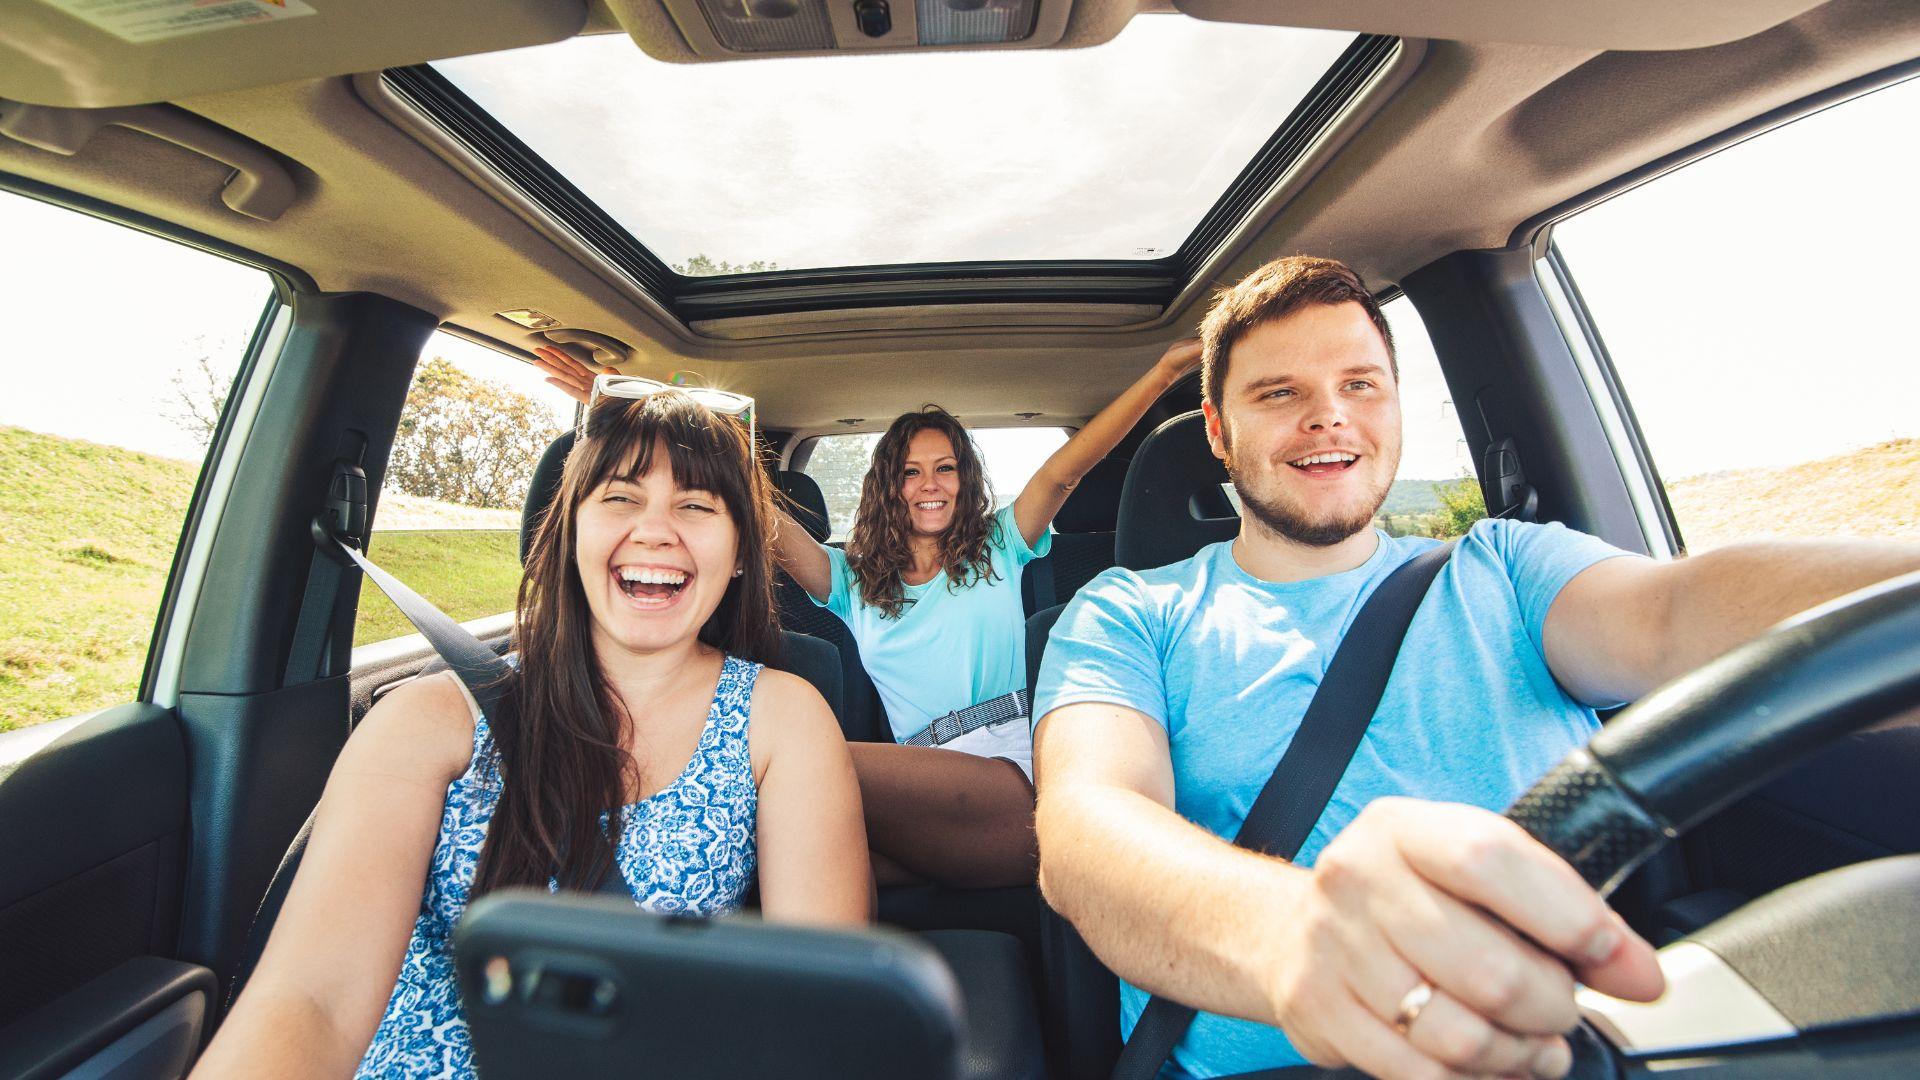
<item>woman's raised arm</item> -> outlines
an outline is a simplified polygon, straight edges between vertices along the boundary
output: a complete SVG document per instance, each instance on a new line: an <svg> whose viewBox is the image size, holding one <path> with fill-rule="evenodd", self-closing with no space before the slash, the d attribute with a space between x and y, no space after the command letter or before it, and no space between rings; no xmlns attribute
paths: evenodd
<svg viewBox="0 0 1920 1080"><path fill-rule="evenodd" d="M826 548L812 537L805 528L783 509L776 508L773 535L774 557L779 566L815 599L825 603L831 593L833 584L831 560Z"/></svg>
<svg viewBox="0 0 1920 1080"><path fill-rule="evenodd" d="M1065 501L1084 475L1113 449L1160 395L1199 365L1202 353L1199 338L1186 338L1172 343L1152 368L1087 423L1040 467L1014 502L1014 518L1029 548L1037 543Z"/></svg>

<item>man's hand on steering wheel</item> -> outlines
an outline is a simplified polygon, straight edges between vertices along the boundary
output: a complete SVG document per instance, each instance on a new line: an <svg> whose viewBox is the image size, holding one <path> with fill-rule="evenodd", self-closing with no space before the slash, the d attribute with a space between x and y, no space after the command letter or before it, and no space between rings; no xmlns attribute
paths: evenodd
<svg viewBox="0 0 1920 1080"><path fill-rule="evenodd" d="M1617 997L1651 1001L1664 984L1652 947L1633 933L1569 865L1506 818L1471 806L1384 798L1369 805L1318 857L1299 905L1281 915L1271 993L1280 1025L1307 1058L1323 1066L1352 1065L1383 1079L1493 1075L1562 1077L1572 1062L1563 1033L1578 1022L1573 998L1576 981Z"/></svg>

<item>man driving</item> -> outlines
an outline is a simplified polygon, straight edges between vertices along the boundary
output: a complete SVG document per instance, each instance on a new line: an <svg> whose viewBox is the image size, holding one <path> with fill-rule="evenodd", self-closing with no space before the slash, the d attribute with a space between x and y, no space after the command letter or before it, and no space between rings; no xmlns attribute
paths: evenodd
<svg viewBox="0 0 1920 1080"><path fill-rule="evenodd" d="M1151 992L1203 1009L1177 1046L1165 1075L1207 1077L1294 1064L1353 1065L1380 1077L1565 1074L1576 981L1617 996L1648 1001L1663 989L1654 954L1564 862L1497 813L1599 727L1594 709L1630 702L1802 609L1920 565L1912 544L1752 543L1665 563L1632 555L1559 525L1483 520L1461 538L1415 616L1372 724L1299 854L1288 862L1229 845L1284 751L1354 615L1384 578L1437 541L1388 537L1370 526L1394 479L1402 442L1397 368L1386 320L1357 274L1333 260L1290 257L1263 266L1219 298L1202 325L1205 430L1243 505L1239 536L1166 568L1108 571L1080 592L1055 625L1035 694L1040 879L1046 897L1122 980L1122 1034L1130 1032Z"/></svg>

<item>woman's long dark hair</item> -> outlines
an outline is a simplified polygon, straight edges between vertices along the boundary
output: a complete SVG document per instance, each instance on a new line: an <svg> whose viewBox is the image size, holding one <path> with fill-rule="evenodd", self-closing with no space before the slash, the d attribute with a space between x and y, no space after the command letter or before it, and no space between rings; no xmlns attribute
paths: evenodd
<svg viewBox="0 0 1920 1080"><path fill-rule="evenodd" d="M860 502L846 549L849 568L867 606L880 608L885 618L898 618L906 608L903 573L913 565L909 505L901 491L911 439L924 430L942 432L952 445L960 482L950 525L939 537L939 557L951 590L994 578L988 545L993 525L994 499L980 457L967 431L954 416L934 404L920 410L898 416L876 445L870 467L863 479Z"/></svg>
<svg viewBox="0 0 1920 1080"><path fill-rule="evenodd" d="M577 508L609 479L633 479L665 464L681 486L709 491L721 498L737 529L739 576L731 579L716 610L697 633L700 641L746 660L775 661L780 641L772 583L770 480L755 460L748 434L737 422L709 411L682 393L665 391L640 400L603 398L588 416L586 428L564 467L557 495L535 532L518 596L513 640L520 662L503 695L501 716L488 718L500 756L501 791L480 856L472 894L513 885L545 886L551 876L571 888L592 889L612 867L611 837L619 836L621 808L638 779L637 765L626 750L634 721L609 687L592 645L592 618L575 562ZM607 833L600 831L600 814L612 810ZM665 446L667 461L657 461L657 446Z"/></svg>

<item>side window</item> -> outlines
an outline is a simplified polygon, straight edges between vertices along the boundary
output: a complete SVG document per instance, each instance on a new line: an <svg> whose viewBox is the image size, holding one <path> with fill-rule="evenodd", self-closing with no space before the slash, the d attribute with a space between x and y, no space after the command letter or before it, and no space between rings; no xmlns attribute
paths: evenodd
<svg viewBox="0 0 1920 1080"><path fill-rule="evenodd" d="M0 266L0 291L13 313L0 355L7 376L0 398L0 485L7 494L0 527L0 734L135 699L162 598L192 494L233 381L274 287L265 271L53 205L0 190L0 233L8 242ZM0 763L15 758L0 747Z"/></svg>
<svg viewBox="0 0 1920 1080"><path fill-rule="evenodd" d="M1920 288L1920 216L1913 211L1913 178L1920 164L1911 139L1896 134L1920 128L1920 81L1908 81L1832 108L1735 146L1555 225L1554 242L1600 337L1659 474L1686 548L1696 552L1746 539L1845 535L1920 538L1920 350L1905 304Z"/></svg>
<svg viewBox="0 0 1920 1080"><path fill-rule="evenodd" d="M803 470L821 486L832 528L830 543L846 541L858 508L862 482L881 434L867 433L814 437ZM1046 459L1066 441L1070 433L1062 427L988 428L970 430L981 456L999 508L1011 503Z"/></svg>
<svg viewBox="0 0 1920 1080"><path fill-rule="evenodd" d="M1394 536L1430 536L1445 539L1460 535L1485 515L1484 503L1462 429L1434 349L1420 317L1409 300L1401 295L1381 306L1393 335L1398 367L1403 430L1402 457L1395 481L1376 518L1376 526Z"/></svg>
<svg viewBox="0 0 1920 1080"><path fill-rule="evenodd" d="M522 507L534 468L553 439L574 422L575 401L546 384L533 366L445 333L434 334L423 351L402 415L367 549L372 559L458 622L512 612L521 575L518 549ZM414 627L374 585L363 585L355 636L355 647L415 633Z"/></svg>

